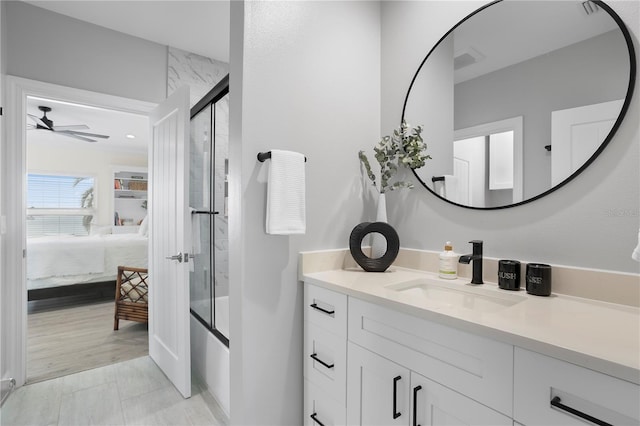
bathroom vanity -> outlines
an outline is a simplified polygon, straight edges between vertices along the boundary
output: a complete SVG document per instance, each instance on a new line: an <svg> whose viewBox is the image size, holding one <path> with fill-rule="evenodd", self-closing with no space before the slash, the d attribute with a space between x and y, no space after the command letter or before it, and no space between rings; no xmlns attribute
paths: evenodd
<svg viewBox="0 0 640 426"><path fill-rule="evenodd" d="M479 286L468 286L469 279L442 280L434 273L422 270L392 267L386 273L368 273L350 265L332 270L325 258L314 273L301 264L300 280L304 282L304 353L305 425L383 425L484 424L488 425L539 424L639 424L640 417L640 308L556 294L549 297L536 297L521 291L505 291L490 283ZM337 253L323 253L330 257Z"/></svg>

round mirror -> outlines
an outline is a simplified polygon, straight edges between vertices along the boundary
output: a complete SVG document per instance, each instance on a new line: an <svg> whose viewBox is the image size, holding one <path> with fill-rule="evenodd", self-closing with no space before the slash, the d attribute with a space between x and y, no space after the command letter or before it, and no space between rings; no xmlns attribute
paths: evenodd
<svg viewBox="0 0 640 426"><path fill-rule="evenodd" d="M493 209L515 206L540 198L568 182L586 168L605 147L621 123L632 96L635 79L635 54L629 33L618 15L601 1L540 1L500 0L482 7L465 18L445 34L427 55L416 72L406 96L402 115L407 124L424 126L423 136L432 159L414 173L424 186L440 198L457 205L477 209Z"/></svg>

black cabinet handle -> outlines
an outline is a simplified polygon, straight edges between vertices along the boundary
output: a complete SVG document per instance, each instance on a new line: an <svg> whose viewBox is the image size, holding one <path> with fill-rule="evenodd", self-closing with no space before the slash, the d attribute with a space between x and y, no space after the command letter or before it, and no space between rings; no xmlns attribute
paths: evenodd
<svg viewBox="0 0 640 426"><path fill-rule="evenodd" d="M334 364L330 364L330 365L319 359L316 353L314 353L310 355L310 357L324 366L329 369L330 369L334 367Z"/></svg>
<svg viewBox="0 0 640 426"><path fill-rule="evenodd" d="M332 315L336 312L334 311L329 311L324 309L320 307L315 303L314 303L309 306L328 315Z"/></svg>
<svg viewBox="0 0 640 426"><path fill-rule="evenodd" d="M397 412L397 383L400 379L401 381L401 376L396 376L393 380L393 419L396 419L401 416L401 412Z"/></svg>
<svg viewBox="0 0 640 426"><path fill-rule="evenodd" d="M419 385L419 386L414 387L413 392L413 426L422 426L418 424L417 423L417 407L418 403L417 398L417 394L422 388L423 387Z"/></svg>
<svg viewBox="0 0 640 426"><path fill-rule="evenodd" d="M611 424L594 417L575 409L561 403L561 397L555 396L550 402L551 405L588 421L594 424L602 426L612 426Z"/></svg>
<svg viewBox="0 0 640 426"><path fill-rule="evenodd" d="M314 413L310 415L310 418L316 423L321 426L325 426L322 422L317 419L317 413Z"/></svg>

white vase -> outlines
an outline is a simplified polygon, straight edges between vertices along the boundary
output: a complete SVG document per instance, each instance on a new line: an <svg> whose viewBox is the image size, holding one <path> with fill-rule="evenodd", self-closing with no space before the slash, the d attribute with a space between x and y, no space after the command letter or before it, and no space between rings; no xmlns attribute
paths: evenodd
<svg viewBox="0 0 640 426"><path fill-rule="evenodd" d="M375 259L381 257L385 254L387 247L387 243L385 238L381 234L377 233L371 233L371 258ZM380 193L378 199L376 219L376 222L387 222L387 217L386 200L385 193Z"/></svg>

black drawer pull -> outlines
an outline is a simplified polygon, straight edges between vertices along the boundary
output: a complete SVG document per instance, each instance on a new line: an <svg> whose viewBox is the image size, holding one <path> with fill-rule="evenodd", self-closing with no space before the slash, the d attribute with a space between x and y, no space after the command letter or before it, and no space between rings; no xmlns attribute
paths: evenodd
<svg viewBox="0 0 640 426"><path fill-rule="evenodd" d="M552 406L554 406L558 408L588 421L594 424L602 426L612 426L611 424L594 417L575 409L561 403L561 397L555 396L550 402Z"/></svg>
<svg viewBox="0 0 640 426"><path fill-rule="evenodd" d="M401 416L401 412L397 412L397 383L400 379L401 381L401 376L396 376L393 380L393 419L396 419Z"/></svg>
<svg viewBox="0 0 640 426"><path fill-rule="evenodd" d="M423 387L419 385L419 386L414 387L413 392L413 426L422 426L417 423L417 405L418 403L417 398L417 394L422 388Z"/></svg>
<svg viewBox="0 0 640 426"><path fill-rule="evenodd" d="M317 419L317 413L314 413L310 415L310 418L316 423L321 426L325 426L322 422Z"/></svg>
<svg viewBox="0 0 640 426"><path fill-rule="evenodd" d="M324 309L320 307L315 303L314 303L309 306L328 315L332 315L336 312L334 311L329 311Z"/></svg>
<svg viewBox="0 0 640 426"><path fill-rule="evenodd" d="M334 367L334 364L330 364L330 365L319 359L316 353L314 353L310 355L310 357L324 366L329 369L330 369Z"/></svg>

